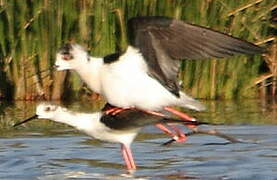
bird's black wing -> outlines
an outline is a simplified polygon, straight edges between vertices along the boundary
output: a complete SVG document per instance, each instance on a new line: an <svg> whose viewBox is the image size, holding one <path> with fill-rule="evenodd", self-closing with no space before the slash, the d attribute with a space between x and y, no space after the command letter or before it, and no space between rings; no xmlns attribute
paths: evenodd
<svg viewBox="0 0 277 180"><path fill-rule="evenodd" d="M263 48L260 47L253 44L214 30L199 26L186 23L182 21L166 17L152 16L147 17L137 17L133 18L128 21L128 31L131 41L131 45L139 49L146 61L149 67L149 75L157 79L162 84L166 86L168 90L177 96L179 96L179 91L177 83L177 77L179 70L180 62L179 60L187 58L190 59L198 59L214 57L218 58L229 57L235 54L254 54L264 52Z"/></svg>
<svg viewBox="0 0 277 180"><path fill-rule="evenodd" d="M130 109L119 113L115 115L105 114L101 117L100 121L105 124L105 125L111 129L116 130L128 130L145 127L145 126L152 125L159 123L177 123L187 125L195 125L206 124L208 123L186 121L181 119L177 119L169 116L165 117L157 116L158 115L153 115L137 109Z"/></svg>

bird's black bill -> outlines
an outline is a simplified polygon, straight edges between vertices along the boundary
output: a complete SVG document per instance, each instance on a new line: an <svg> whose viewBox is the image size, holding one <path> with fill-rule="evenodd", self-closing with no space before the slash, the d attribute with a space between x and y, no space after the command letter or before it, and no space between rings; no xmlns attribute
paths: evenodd
<svg viewBox="0 0 277 180"><path fill-rule="evenodd" d="M13 127L16 127L27 122L37 118L39 116L36 115L34 115L24 120L14 124Z"/></svg>

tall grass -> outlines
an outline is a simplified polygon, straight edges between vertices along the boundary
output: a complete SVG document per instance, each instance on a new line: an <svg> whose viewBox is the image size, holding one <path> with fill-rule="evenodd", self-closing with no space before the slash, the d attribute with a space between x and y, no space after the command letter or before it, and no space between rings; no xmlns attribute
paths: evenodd
<svg viewBox="0 0 277 180"><path fill-rule="evenodd" d="M101 56L124 49L127 45L126 32L126 23L129 17L147 15L157 15L173 17L215 29L255 43L262 41L268 37L269 21L270 13L277 4L271 0L243 0L239 1L221 0L196 0L192 1L180 0L53 0L33 1L29 0L1 0L0 11L0 98L10 98L26 100L31 100L40 98L59 99L66 92L77 96L82 89L83 84L75 73L56 72L50 67L54 64L56 51L64 42L74 41L86 46L93 56ZM253 97L257 95L255 88L248 88L260 74L260 69L263 62L260 56L251 57L237 56L231 59L198 61L189 60L183 61L180 77L186 91L199 98L234 98L242 96Z"/></svg>

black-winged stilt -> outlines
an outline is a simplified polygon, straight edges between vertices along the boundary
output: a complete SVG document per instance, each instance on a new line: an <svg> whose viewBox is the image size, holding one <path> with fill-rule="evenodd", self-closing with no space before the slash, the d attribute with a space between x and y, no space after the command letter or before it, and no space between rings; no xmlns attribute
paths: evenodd
<svg viewBox="0 0 277 180"><path fill-rule="evenodd" d="M128 29L130 40L130 44L124 52L111 54L100 58L91 57L84 48L77 44L67 44L61 48L57 55L57 59L55 63L57 70L75 70L80 76L83 81L87 83L92 90L100 94L112 105L121 108L137 108L150 112L165 110L190 121L194 119L185 114L177 111L168 106L178 106L192 109L200 111L205 109L204 105L181 91L177 81L180 64L182 59L200 59L213 57L218 58L230 57L236 54L251 54L262 53L264 49L251 43L239 39L226 34L203 27L186 23L182 21L165 17L151 16L149 17L137 17L133 18L128 21ZM114 112L120 112L118 108Z"/></svg>
<svg viewBox="0 0 277 180"><path fill-rule="evenodd" d="M112 115L101 112L89 113L83 113L73 112L63 107L55 105L48 103L42 103L37 106L35 115L23 121L14 124L14 127L22 124L37 118L42 119L49 119L58 122L67 124L85 133L90 136L100 140L105 141L121 144L121 150L123 158L125 161L128 170L136 169L136 165L134 161L130 147L131 144L141 128L148 125L159 123L180 123L190 125L198 125L201 123L194 122L175 119L170 117L166 117L156 116L136 109L132 109L124 111L115 115Z"/></svg>
<svg viewBox="0 0 277 180"><path fill-rule="evenodd" d="M197 59L213 57L218 58L229 57L235 54L254 54L263 52L263 48L231 36L203 27L186 23L182 21L165 17L136 17L128 20L128 30L131 42L125 52L112 54L99 58L91 57L84 48L76 44L66 44L57 54L57 58L55 64L58 70L65 70L69 69L74 70L79 74L82 80L86 82L91 89L97 93L103 95L110 104L117 107L126 108L134 107L145 110L158 111L168 106L180 106L200 111L206 109L203 105L181 91L177 81L180 63L182 59Z"/></svg>

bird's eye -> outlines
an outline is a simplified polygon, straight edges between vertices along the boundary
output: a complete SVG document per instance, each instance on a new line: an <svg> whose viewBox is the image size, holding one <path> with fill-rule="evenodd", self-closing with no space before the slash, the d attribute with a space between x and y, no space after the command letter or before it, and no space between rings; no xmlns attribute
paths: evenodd
<svg viewBox="0 0 277 180"><path fill-rule="evenodd" d="M73 56L69 53L64 53L66 54L62 54L62 59L66 61L72 60L73 58Z"/></svg>
<svg viewBox="0 0 277 180"><path fill-rule="evenodd" d="M52 109L50 107L46 107L45 110L47 112L48 112Z"/></svg>

